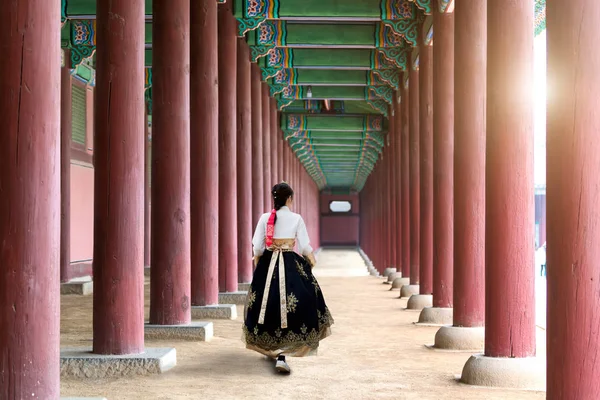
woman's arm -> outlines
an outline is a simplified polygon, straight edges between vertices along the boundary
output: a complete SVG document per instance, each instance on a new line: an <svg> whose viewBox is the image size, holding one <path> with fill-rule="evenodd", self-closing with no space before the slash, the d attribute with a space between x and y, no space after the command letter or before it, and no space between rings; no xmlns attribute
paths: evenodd
<svg viewBox="0 0 600 400"><path fill-rule="evenodd" d="M256 266L265 249L265 241L266 227L264 215L259 219L253 238L252 242L253 246L253 251L254 265Z"/></svg>
<svg viewBox="0 0 600 400"><path fill-rule="evenodd" d="M314 256L312 247L310 245L310 241L305 224L301 216L300 218L297 230L296 235L298 242L298 250L301 255L305 257L310 264L313 269L316 264L316 260Z"/></svg>

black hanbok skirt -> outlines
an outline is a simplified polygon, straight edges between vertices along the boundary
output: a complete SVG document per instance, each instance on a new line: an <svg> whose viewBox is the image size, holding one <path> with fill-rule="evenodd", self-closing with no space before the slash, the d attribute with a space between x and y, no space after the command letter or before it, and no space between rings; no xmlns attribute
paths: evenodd
<svg viewBox="0 0 600 400"><path fill-rule="evenodd" d="M310 264L305 258L291 251L274 252L267 249L258 262L249 291L244 313L243 338L247 348L270 357L281 355L296 357L315 355L320 341L331 334L331 326L334 322L329 310L326 305L320 286L312 273ZM277 259L268 285L267 280L273 254ZM282 259L285 267L283 280L280 274L280 263ZM266 287L269 286L266 304L263 300ZM280 296L280 287L285 289L285 296Z"/></svg>

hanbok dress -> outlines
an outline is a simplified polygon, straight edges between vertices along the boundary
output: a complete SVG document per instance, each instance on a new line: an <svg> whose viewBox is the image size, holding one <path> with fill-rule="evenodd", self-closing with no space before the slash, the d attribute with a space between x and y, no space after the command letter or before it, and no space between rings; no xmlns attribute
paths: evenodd
<svg viewBox="0 0 600 400"><path fill-rule="evenodd" d="M289 207L282 207L276 213L277 217L274 225L268 226L270 214L264 214L259 220L253 239L254 256L257 261L244 312L243 338L247 348L273 358L281 355L296 357L315 355L320 341L331 334L331 326L334 322L319 285L312 272L314 260L305 224L301 216L290 211ZM297 244L298 254L293 250Z"/></svg>

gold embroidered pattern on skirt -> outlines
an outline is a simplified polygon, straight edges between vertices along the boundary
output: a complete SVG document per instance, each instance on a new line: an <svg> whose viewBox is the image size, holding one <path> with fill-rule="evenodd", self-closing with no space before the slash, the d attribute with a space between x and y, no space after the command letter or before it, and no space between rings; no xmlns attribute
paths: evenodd
<svg viewBox="0 0 600 400"><path fill-rule="evenodd" d="M251 309L256 299L256 292L252 291L250 293L249 291L248 297L247 308L250 309Z"/></svg>
<svg viewBox="0 0 600 400"><path fill-rule="evenodd" d="M304 266L302 265L297 261L295 261L297 270L300 275L307 279L309 278L304 269Z"/></svg>
<svg viewBox="0 0 600 400"><path fill-rule="evenodd" d="M313 329L309 332L305 324L301 328L301 333L296 333L290 330L284 335L282 331L278 328L274 336L266 332L259 334L256 326L253 333L249 332L245 325L243 328L243 335L248 347L266 354L272 351L277 351L284 348L287 354L300 353L302 354L318 348L319 341L329 336L332 333L330 328L333 323L333 319L328 309L321 319L319 329Z"/></svg>
<svg viewBox="0 0 600 400"><path fill-rule="evenodd" d="M290 293L287 297L287 312L289 313L293 313L297 310L296 309L298 303L298 300L294 294L292 293Z"/></svg>

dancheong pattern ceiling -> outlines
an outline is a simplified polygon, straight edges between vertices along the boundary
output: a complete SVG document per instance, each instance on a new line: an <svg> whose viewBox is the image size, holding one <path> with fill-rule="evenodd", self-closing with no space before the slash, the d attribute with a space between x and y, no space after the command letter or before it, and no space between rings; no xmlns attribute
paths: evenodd
<svg viewBox="0 0 600 400"><path fill-rule="evenodd" d="M431 22L432 0L226 0L233 2L234 14L238 21L238 34L245 37L250 46L252 61L258 64L280 111L280 126L282 134L320 188L356 191L361 190L387 142L388 121L392 103L397 100L396 91L404 84L402 72L410 68L418 68L418 62L411 66L410 60L420 37L429 43L433 37ZM95 48L95 0L62 0L62 46L69 49L71 66L82 70L82 74L93 80L93 56ZM152 20L152 1L146 0L146 75L147 97L151 102ZM545 0L535 0L536 34L545 29ZM453 7L452 0L439 0L440 12L449 12Z"/></svg>

